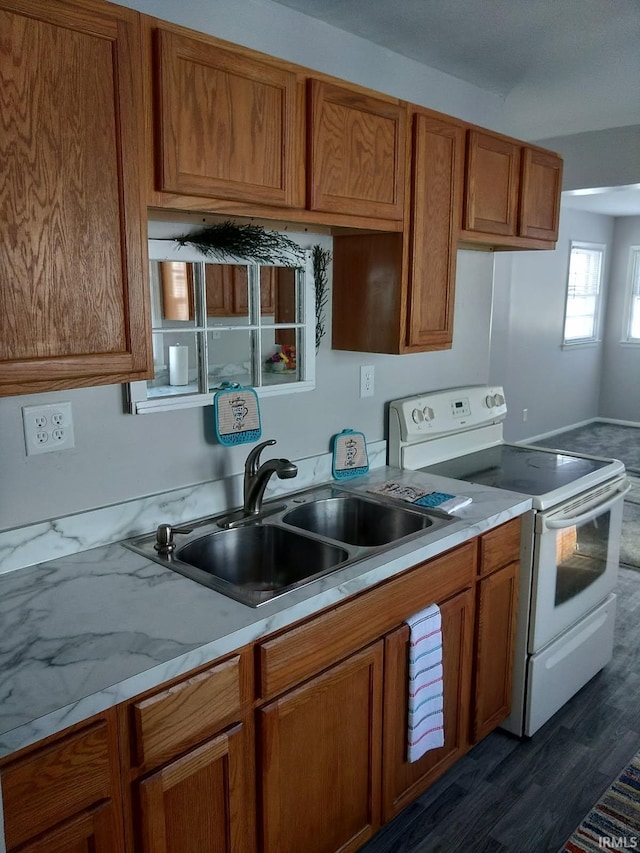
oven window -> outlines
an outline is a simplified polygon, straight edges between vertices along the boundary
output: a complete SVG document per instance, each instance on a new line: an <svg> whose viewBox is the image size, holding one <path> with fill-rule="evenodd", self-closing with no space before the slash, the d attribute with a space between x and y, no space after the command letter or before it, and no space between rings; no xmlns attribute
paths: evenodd
<svg viewBox="0 0 640 853"><path fill-rule="evenodd" d="M609 538L610 512L607 511L593 520L584 524L561 529L556 532L556 559L557 567L555 601L556 607L578 595L604 574L607 564L607 555Z"/></svg>

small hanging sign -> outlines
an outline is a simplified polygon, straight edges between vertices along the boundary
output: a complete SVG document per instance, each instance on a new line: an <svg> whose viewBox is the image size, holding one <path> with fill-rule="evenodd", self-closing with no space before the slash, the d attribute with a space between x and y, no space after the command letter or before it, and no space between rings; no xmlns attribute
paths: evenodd
<svg viewBox="0 0 640 853"><path fill-rule="evenodd" d="M216 435L221 444L230 446L258 441L262 435L259 402L255 389L242 387L237 383L224 382L214 397L214 411Z"/></svg>
<svg viewBox="0 0 640 853"><path fill-rule="evenodd" d="M333 477L339 480L353 478L368 473L369 467L365 436L362 432L358 432L351 429L345 429L333 437L333 458L332 467Z"/></svg>

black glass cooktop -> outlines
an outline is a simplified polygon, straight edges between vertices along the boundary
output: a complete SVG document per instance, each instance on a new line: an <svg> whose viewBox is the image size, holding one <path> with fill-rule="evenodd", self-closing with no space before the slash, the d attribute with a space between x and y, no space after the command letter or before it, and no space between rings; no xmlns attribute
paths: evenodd
<svg viewBox="0 0 640 853"><path fill-rule="evenodd" d="M534 496L544 495L609 465L609 460L591 459L567 455L553 451L546 451L524 446L503 444L419 469L428 472L477 484L481 484Z"/></svg>

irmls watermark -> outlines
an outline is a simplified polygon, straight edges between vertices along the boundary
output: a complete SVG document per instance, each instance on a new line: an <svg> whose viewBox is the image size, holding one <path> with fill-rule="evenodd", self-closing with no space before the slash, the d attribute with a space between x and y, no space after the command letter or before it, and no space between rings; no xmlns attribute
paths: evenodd
<svg viewBox="0 0 640 853"><path fill-rule="evenodd" d="M598 839L598 845L600 849L607 850L633 850L640 849L640 836L627 836L621 837L600 836Z"/></svg>

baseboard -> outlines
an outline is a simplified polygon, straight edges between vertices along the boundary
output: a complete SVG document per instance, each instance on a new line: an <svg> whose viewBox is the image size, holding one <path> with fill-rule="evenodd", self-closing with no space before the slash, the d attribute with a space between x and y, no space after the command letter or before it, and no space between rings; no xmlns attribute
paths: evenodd
<svg viewBox="0 0 640 853"><path fill-rule="evenodd" d="M619 425L635 427L640 427L640 422L636 421L631 421L618 419L606 418L596 418L595 421L605 423L609 423Z"/></svg>
<svg viewBox="0 0 640 853"><path fill-rule="evenodd" d="M577 423L554 430L532 436L518 441L517 444L532 444L539 440L546 439L555 435L559 435L572 430L595 423L602 421L604 419L598 418L592 418Z"/></svg>

